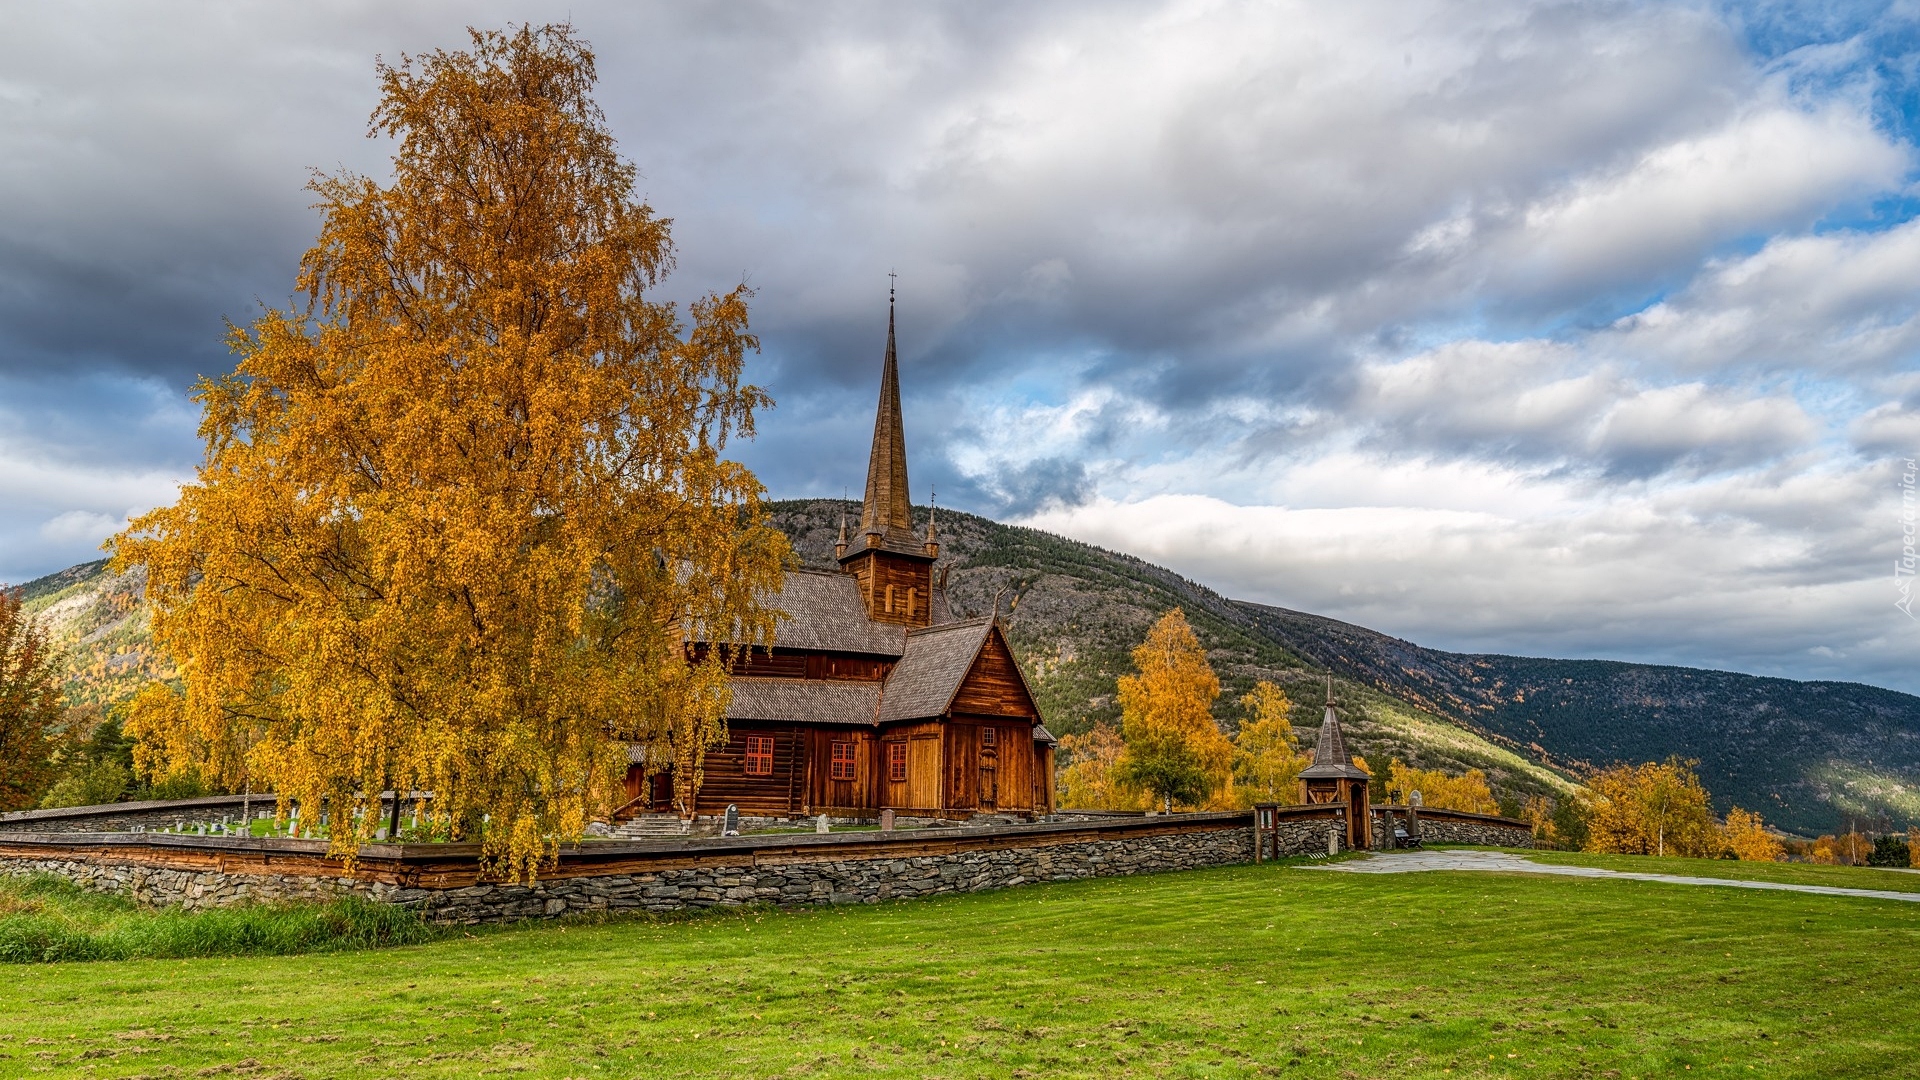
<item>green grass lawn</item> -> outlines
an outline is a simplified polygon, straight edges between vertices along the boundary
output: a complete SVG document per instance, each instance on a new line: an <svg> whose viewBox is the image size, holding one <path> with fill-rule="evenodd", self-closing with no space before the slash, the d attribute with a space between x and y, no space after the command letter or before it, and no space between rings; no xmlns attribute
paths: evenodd
<svg viewBox="0 0 1920 1080"><path fill-rule="evenodd" d="M1596 867L1619 871L1790 883L1903 892L1920 892L1920 873L1873 867L1830 866L1804 863L1764 862L1542 851L1521 852L1539 862Z"/></svg>
<svg viewBox="0 0 1920 1080"><path fill-rule="evenodd" d="M628 921L515 929L376 951L298 956L23 965L0 968L0 1076L579 1077L1245 1077L1920 1077L1920 904L1599 879L1483 874L1350 875L1272 865L1075 883L847 909L732 913L668 922Z"/></svg>

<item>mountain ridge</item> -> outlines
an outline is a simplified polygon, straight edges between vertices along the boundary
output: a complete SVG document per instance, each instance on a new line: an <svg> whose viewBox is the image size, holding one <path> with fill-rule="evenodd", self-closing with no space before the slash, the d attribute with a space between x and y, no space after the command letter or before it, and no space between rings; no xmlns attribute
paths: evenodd
<svg viewBox="0 0 1920 1080"><path fill-rule="evenodd" d="M1509 800L1532 794L1565 797L1590 767L1679 756L1695 760L1720 812L1741 804L1793 832L1832 832L1852 816L1891 825L1920 821L1920 697L1859 683L1808 682L1676 666L1445 652L1324 616L1233 599L1144 559L1033 529L943 509L938 520L952 608L960 617L998 609L1051 729L1067 735L1120 719L1115 684L1152 622L1173 606L1185 610L1224 684L1214 714L1229 731L1239 723L1238 698L1263 678L1283 685L1293 702L1292 721L1308 745L1320 723L1320 679L1334 675L1349 740L1379 773L1394 756L1423 768L1480 768ZM47 616L72 657L69 699L76 705L110 705L143 681L171 673L149 645L139 573L114 575L98 560L23 585L28 608ZM773 501L768 509L804 564L831 568L840 519L858 514L858 503L826 499Z"/></svg>

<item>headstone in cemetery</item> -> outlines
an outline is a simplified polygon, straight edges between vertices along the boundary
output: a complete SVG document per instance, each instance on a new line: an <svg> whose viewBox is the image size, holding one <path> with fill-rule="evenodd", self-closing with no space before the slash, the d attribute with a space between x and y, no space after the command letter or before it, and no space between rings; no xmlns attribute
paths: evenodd
<svg viewBox="0 0 1920 1080"><path fill-rule="evenodd" d="M881 810L880 819L880 827L882 831L893 831L895 827L895 812L890 808Z"/></svg>
<svg viewBox="0 0 1920 1080"><path fill-rule="evenodd" d="M828 818L826 814L823 813L818 816L816 823L816 833L825 834L830 832Z"/></svg>
<svg viewBox="0 0 1920 1080"><path fill-rule="evenodd" d="M723 832L723 836L739 836L739 814L737 805L729 804L726 808Z"/></svg>
<svg viewBox="0 0 1920 1080"><path fill-rule="evenodd" d="M1339 853L1339 830L1330 828L1328 833L1327 852L1330 857Z"/></svg>

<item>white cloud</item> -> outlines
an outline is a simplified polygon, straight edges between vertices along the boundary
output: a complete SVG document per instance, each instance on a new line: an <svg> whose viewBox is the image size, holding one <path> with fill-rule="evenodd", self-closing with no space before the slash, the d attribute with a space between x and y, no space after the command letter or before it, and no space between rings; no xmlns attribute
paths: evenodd
<svg viewBox="0 0 1920 1080"><path fill-rule="evenodd" d="M1884 459L1920 439L1920 223L1836 232L1829 223L1912 184L1913 148L1874 122L1871 59L1831 50L1768 66L1716 8L1684 5L1169 0L1031 5L485 3L231 8L183 13L105 2L25 10L0 43L0 372L43 380L0 384L0 577L90 558L97 532L132 509L166 501L197 455L184 376L222 366L220 320L284 296L313 224L301 186L311 166L379 171L387 146L359 138L373 97L372 56L462 44L462 25L570 17L597 47L609 120L682 247L675 297L751 279L766 354L753 371L782 401L748 458L780 495L857 490L881 341L883 272L897 268L914 478L975 509L1045 511L1036 520L1174 564L1231 592L1312 607L1446 645L1649 657L1884 678L1915 639L1881 620ZM166 394L113 391L100 370L158 372Z"/></svg>

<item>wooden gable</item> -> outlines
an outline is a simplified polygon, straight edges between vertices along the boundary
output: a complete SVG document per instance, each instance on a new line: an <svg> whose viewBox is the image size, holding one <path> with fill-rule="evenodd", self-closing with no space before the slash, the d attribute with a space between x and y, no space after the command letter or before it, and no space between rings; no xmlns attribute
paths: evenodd
<svg viewBox="0 0 1920 1080"><path fill-rule="evenodd" d="M1038 722L1039 712L1024 677L997 624L988 633L952 700L948 711L953 714L1016 717Z"/></svg>

